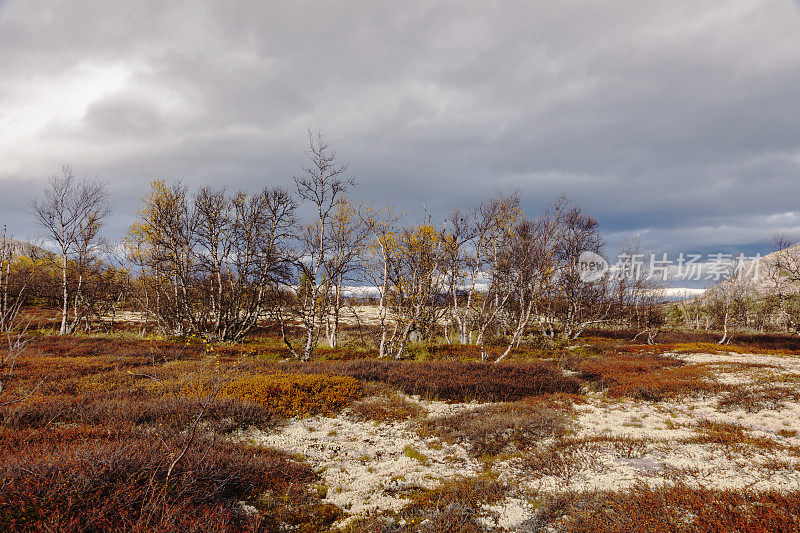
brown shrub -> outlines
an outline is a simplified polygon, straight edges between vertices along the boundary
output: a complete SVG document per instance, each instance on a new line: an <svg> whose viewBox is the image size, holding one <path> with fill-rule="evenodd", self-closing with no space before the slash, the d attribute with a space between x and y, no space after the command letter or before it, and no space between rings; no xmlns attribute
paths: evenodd
<svg viewBox="0 0 800 533"><path fill-rule="evenodd" d="M681 485L672 487L653 489L644 486L620 492L568 493L541 499L543 507L534 523L530 524L532 530L553 530L571 532L604 533L634 531L658 533L665 532L720 533L760 533L765 531L788 532L800 531L800 494L796 492L787 493L773 492L748 493L744 491L695 489Z"/></svg>
<svg viewBox="0 0 800 533"><path fill-rule="evenodd" d="M599 447L594 439L566 439L562 438L542 448L535 449L528 453L523 455L521 461L521 467L525 470L540 476L553 476L568 482L581 471L595 464L596 460L593 454Z"/></svg>
<svg viewBox="0 0 800 533"><path fill-rule="evenodd" d="M667 350L679 346L684 350L714 353L740 350L744 353L800 353L800 339L796 335L772 333L764 334L737 334L728 346L716 344L720 337L720 333L697 331L673 330L660 332L658 336L659 347L663 347ZM581 338L592 342L600 343L610 346L619 346L635 344L631 341L638 331L630 330L601 330L587 330ZM653 349L653 345L648 348Z"/></svg>
<svg viewBox="0 0 800 533"><path fill-rule="evenodd" d="M36 339L22 358L11 387L24 390L46 377L38 392L27 401L0 410L0 486L0 530L252 530L270 531L285 528L316 532L340 516L340 511L311 498L308 484L314 475L303 465L278 453L219 443L213 434L251 425L270 427L285 416L332 411L349 403L360 395L359 376L366 376L383 387L459 401L475 399L515 399L552 390L578 392L580 383L551 365L537 363L500 365L455 362L319 361L310 364L269 362L252 357L253 347L215 347L211 358L206 346L128 339L48 337ZM205 411L196 441L167 482L165 475L171 454L177 454L208 390L211 374L231 379ZM382 417L400 416L407 407L388 398ZM445 524L458 504L451 502L448 507L429 511ZM260 515L246 516L237 506L240 499L258 507ZM347 358L346 353L324 356Z"/></svg>
<svg viewBox="0 0 800 533"><path fill-rule="evenodd" d="M480 518L493 518L493 513L484 510L485 505L495 503L504 497L509 488L493 477L485 475L478 477L460 478L444 482L435 489L426 490L410 495L411 503L398 514L399 521L383 515L373 514L355 522L348 530L355 532L382 532L391 531L399 533L423 532L430 533L482 533L490 530Z"/></svg>
<svg viewBox="0 0 800 533"><path fill-rule="evenodd" d="M728 353L743 354L786 355L793 355L797 353L797 349L774 347L769 343L762 344L757 342L740 342L734 341L734 344L721 345L714 341L707 342L684 342L659 344L655 348L658 352L663 353L667 352L680 354L691 353L728 354Z"/></svg>
<svg viewBox="0 0 800 533"><path fill-rule="evenodd" d="M465 533L482 532L488 530L479 519L483 513L482 506L499 501L506 493L508 487L490 476L463 478L444 482L437 488L412 496L412 502L402 511L402 516L411 527L412 531Z"/></svg>
<svg viewBox="0 0 800 533"><path fill-rule="evenodd" d="M544 438L560 437L567 433L570 419L568 410L547 408L527 400L513 403L485 406L470 409L454 415L424 420L420 425L420 432L424 435L434 435L450 442L463 442L469 444L472 455L476 457L497 455L512 446L516 450L521 450Z"/></svg>
<svg viewBox="0 0 800 533"><path fill-rule="evenodd" d="M31 341L28 348L29 352L36 353L40 356L52 356L60 358L78 358L93 359L113 365L120 364L127 366L137 366L178 360L196 359L203 356L205 351L203 346L171 341L122 338L92 337L85 338L75 337L54 336L36 338Z"/></svg>
<svg viewBox="0 0 800 533"><path fill-rule="evenodd" d="M688 442L703 444L714 444L719 445L727 449L729 453L746 451L753 448L765 450L771 450L783 448L781 444L768 438L755 436L745 427L741 425L703 419L696 425L696 435L686 440Z"/></svg>
<svg viewBox="0 0 800 533"><path fill-rule="evenodd" d="M277 531L283 529L318 531L342 516L336 507L322 504L308 486L316 477L309 467L283 453L231 444L216 438L216 434L247 426L270 427L284 419L277 408L240 398L217 397L206 406L194 441L167 480L167 468L184 447L187 434L198 415L211 385L238 375L234 364L218 354L209 358L205 348L175 343L118 339L35 338L20 359L10 388L24 390L45 379L38 391L26 401L0 409L0 530L57 531ZM323 383L349 382L358 391L358 382L352 378L318 376ZM240 500L255 506L260 512L252 515L241 512Z"/></svg>
<svg viewBox="0 0 800 533"><path fill-rule="evenodd" d="M585 359L580 362L577 369L584 373L589 379L600 379L617 374L639 374L650 373L664 368L682 366L683 362L677 358L652 354L644 354L627 355L621 354L614 356L594 357Z"/></svg>
<svg viewBox="0 0 800 533"><path fill-rule="evenodd" d="M477 345L447 344L428 346L427 349L433 359L461 359L480 360L481 356L481 347Z"/></svg>
<svg viewBox="0 0 800 533"><path fill-rule="evenodd" d="M800 392L792 388L786 387L776 387L758 388L739 386L734 387L719 399L718 408L722 410L742 409L748 412L756 412L767 409L774 410L782 409L787 401L796 402L800 401Z"/></svg>
<svg viewBox="0 0 800 533"><path fill-rule="evenodd" d="M198 403L184 399L165 398L137 399L100 399L88 397L75 398L49 398L41 401L25 403L5 412L0 412L0 421L11 428L37 428L55 424L76 424L127 428L132 426L149 425L161 425L174 430L188 427L199 413L200 407ZM208 404L203 416L204 427L222 433L228 433L237 429L253 426L265 429L280 424L285 418L278 413L261 405L224 399L215 399Z"/></svg>
<svg viewBox="0 0 800 533"><path fill-rule="evenodd" d="M12 379L12 387L27 391L41 381L37 395L78 395L92 377L103 374L108 378L103 385L118 386L112 377L119 378L123 373L139 368L156 368L170 361L195 361L204 355L195 347L162 341L99 338L33 337L17 362ZM99 391L106 391L107 387L99 386Z"/></svg>
<svg viewBox="0 0 800 533"><path fill-rule="evenodd" d="M580 391L580 383L576 378L564 375L562 371L554 366L541 362L499 364L449 361L445 362L433 361L427 362L360 360L346 362L312 363L305 367L312 371L351 376L362 381L374 381L386 383L407 394L418 394L428 398L452 401L511 401L530 396L559 392L576 393Z"/></svg>
<svg viewBox="0 0 800 533"><path fill-rule="evenodd" d="M371 397L361 401L357 402L349 408L350 415L357 420L365 421L388 422L392 422L403 421L424 416L426 410L419 404L409 400L401 394L395 393L390 393L384 395Z"/></svg>
<svg viewBox="0 0 800 533"><path fill-rule="evenodd" d="M605 442L611 445L616 457L629 459L642 457L646 454L648 442L646 439L638 439L625 436L612 436L608 437L599 437L594 439L598 442Z"/></svg>
<svg viewBox="0 0 800 533"><path fill-rule="evenodd" d="M172 457L158 440L133 434L112 438L89 433L83 439L66 446L58 437L42 442L29 442L12 455L4 454L0 465L0 528L6 530L112 531L188 530L277 530L280 524L299 525L314 522L323 510L311 495L307 485L316 478L311 469L280 452L227 444L198 443L190 448L168 480L165 473ZM256 496L267 491L280 494L285 503L278 508L269 509L262 505L263 515L247 516L239 510L237 501L244 500L260 506Z"/></svg>
<svg viewBox="0 0 800 533"><path fill-rule="evenodd" d="M717 422L705 419L699 421L696 428L698 433L697 437L693 439L695 442L705 444L722 444L726 445L733 444L740 444L745 441L747 429L742 425L722 422Z"/></svg>

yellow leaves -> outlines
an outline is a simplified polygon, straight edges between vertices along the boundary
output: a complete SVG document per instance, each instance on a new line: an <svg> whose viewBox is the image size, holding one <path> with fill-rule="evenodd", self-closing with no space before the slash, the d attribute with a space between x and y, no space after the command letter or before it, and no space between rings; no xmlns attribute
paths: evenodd
<svg viewBox="0 0 800 533"><path fill-rule="evenodd" d="M134 221L129 227L123 240L123 244L130 258L138 262L147 262L164 253L177 254L182 244L180 235L175 233L176 222L184 216L185 206L185 190L178 185L168 187L163 179L154 179L151 183L151 188L147 195L139 198L143 203L142 208L136 211ZM168 248L163 245L169 243Z"/></svg>
<svg viewBox="0 0 800 533"><path fill-rule="evenodd" d="M514 227L523 217L524 213L520 207L511 203L507 199L499 203L495 218L495 222L500 233L504 236L510 235Z"/></svg>
<svg viewBox="0 0 800 533"><path fill-rule="evenodd" d="M393 231L389 231L378 236L371 244L368 249L373 253L389 256L389 257L397 255L398 248L398 244L396 236Z"/></svg>
<svg viewBox="0 0 800 533"><path fill-rule="evenodd" d="M346 197L342 197L337 200L335 209L336 209L334 217L337 225L345 227L349 225L353 220L356 213L356 209L350 199Z"/></svg>
<svg viewBox="0 0 800 533"><path fill-rule="evenodd" d="M335 247L339 246L346 247L348 243L358 239L356 236L362 227L361 224L364 217L360 212L364 209L357 206L347 197L340 197L336 202L330 228Z"/></svg>

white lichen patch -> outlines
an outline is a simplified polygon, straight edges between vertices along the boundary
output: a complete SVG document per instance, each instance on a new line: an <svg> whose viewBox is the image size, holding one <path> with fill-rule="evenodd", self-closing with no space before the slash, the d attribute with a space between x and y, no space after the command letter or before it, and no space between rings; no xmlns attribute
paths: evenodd
<svg viewBox="0 0 800 533"><path fill-rule="evenodd" d="M518 490L546 498L548 494L571 491L617 491L647 485L653 488L678 483L709 489L722 489L800 491L800 404L787 400L778 408L751 412L741 409L721 410L718 405L722 394L657 402L608 398L602 391L585 394L588 403L575 405L577 430L569 439L574 443L566 456L566 464L545 469L545 473L528 469L522 457L515 457L501 464L495 464L494 469ZM767 384L782 382L800 375L800 358L789 356L725 354L690 354L678 356L690 364L720 363L714 378L720 383L757 390ZM742 431L744 442L703 442L702 437L716 424ZM507 504L515 509L514 520L507 519L503 524L508 530L524 529L524 524L535 518L535 506L514 504L510 498ZM552 440L540 443L539 450L551 450ZM505 501L495 507L502 510Z"/></svg>
<svg viewBox="0 0 800 533"><path fill-rule="evenodd" d="M444 443L435 438L423 438L417 433L413 421L389 423L362 422L351 419L346 411L335 417L319 416L293 420L277 432L266 432L253 429L240 433L239 437L255 444L275 448L300 455L319 472L327 491L325 500L336 505L352 516L364 515L371 510L400 510L408 504L403 492L414 487L435 488L442 480L477 474L480 464L470 456L463 445ZM476 407L481 404L448 404L443 402L421 401L417 398L407 399L420 402L431 416L443 416Z"/></svg>
<svg viewBox="0 0 800 533"><path fill-rule="evenodd" d="M505 498L483 508L482 519L487 527L522 531L536 519L537 503L555 493L567 491L623 490L644 484L654 487L678 483L710 489L774 490L783 491L800 490L800 404L790 396L757 409L730 402L722 409L720 401L733 390L760 391L776 386L800 387L800 357L744 354L676 354L688 364L712 365L714 380L722 386L719 393L653 402L608 397L604 392L584 393L585 403L575 403L574 431L564 440L546 439L533 447L489 463L488 467L510 488ZM481 474L488 466L469 456L469 443L453 444L419 436L414 421L383 423L355 421L346 411L335 417L317 417L293 420L276 432L246 431L239 438L301 455L320 472L320 484L326 487L325 499L355 517L373 510L399 511L410 502L404 495L412 488L434 488L444 480ZM429 418L446 416L487 404L435 402L406 397L422 405Z"/></svg>

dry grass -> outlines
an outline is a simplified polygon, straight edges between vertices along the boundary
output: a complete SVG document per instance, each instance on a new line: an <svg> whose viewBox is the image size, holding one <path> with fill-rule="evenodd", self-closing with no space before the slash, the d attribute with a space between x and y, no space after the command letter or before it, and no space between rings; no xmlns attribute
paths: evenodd
<svg viewBox="0 0 800 533"><path fill-rule="evenodd" d="M449 416L423 420L420 425L420 432L425 436L436 436L450 443L469 444L471 454L476 457L495 456L503 452L512 452L524 449L544 438L561 437L569 431L571 410L571 405L558 408L546 407L534 401L524 401L480 407Z"/></svg>
<svg viewBox="0 0 800 533"><path fill-rule="evenodd" d="M349 409L350 415L357 420L364 421L371 421L385 423L400 422L420 417L426 415L426 410L418 403L409 400L403 395L395 392L391 392L378 396L374 396L355 403Z"/></svg>
<svg viewBox="0 0 800 533"><path fill-rule="evenodd" d="M644 486L620 492L571 493L540 498L541 511L530 525L530 531L547 530L566 532L606 533L637 532L660 533L674 532L699 533L732 533L793 532L800 531L800 494L772 492L749 493L741 491L694 489L679 484L678 486L654 489Z"/></svg>
<svg viewBox="0 0 800 533"><path fill-rule="evenodd" d="M390 531L400 533L422 532L431 533L483 533L491 530L483 523L488 519L491 523L492 513L487 513L482 507L497 502L507 494L508 487L491 476L485 476L461 478L444 482L433 490L420 490L410 496L410 504L396 516L375 514L355 522L347 530L353 532L385 532Z"/></svg>
<svg viewBox="0 0 800 533"><path fill-rule="evenodd" d="M741 409L751 413L766 410L781 410L787 402L800 402L800 392L793 388L777 386L757 387L740 385L730 388L729 392L725 393L718 402L718 409L725 410Z"/></svg>

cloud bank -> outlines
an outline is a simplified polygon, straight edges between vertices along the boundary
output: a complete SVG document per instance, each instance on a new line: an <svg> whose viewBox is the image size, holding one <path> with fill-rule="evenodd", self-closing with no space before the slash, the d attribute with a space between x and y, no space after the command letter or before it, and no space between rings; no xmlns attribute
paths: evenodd
<svg viewBox="0 0 800 533"><path fill-rule="evenodd" d="M633 233L663 251L768 250L770 235L783 231L800 240L800 23L800 5L786 0L659 1L467 2L236 2L67 2L8 0L0 3L0 220L19 238L36 232L25 205L66 162L80 174L108 181L116 208L107 233L119 237L151 179L159 177L252 190L267 184L288 185L302 163L307 127L322 131L358 180L355 198L394 202L399 209L442 216L453 206L479 202L497 187L520 189L527 211L534 213L563 191L600 219L611 247Z"/></svg>

